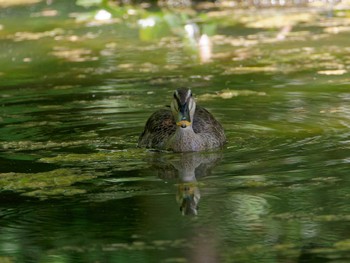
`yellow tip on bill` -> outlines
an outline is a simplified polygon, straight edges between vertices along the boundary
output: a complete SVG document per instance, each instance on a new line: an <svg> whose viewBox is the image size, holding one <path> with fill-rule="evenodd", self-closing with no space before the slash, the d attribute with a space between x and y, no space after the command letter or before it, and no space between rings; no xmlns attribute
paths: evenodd
<svg viewBox="0 0 350 263"><path fill-rule="evenodd" d="M191 122L184 120L182 121L180 121L175 124L178 126L185 127L183 126L187 127L191 125Z"/></svg>

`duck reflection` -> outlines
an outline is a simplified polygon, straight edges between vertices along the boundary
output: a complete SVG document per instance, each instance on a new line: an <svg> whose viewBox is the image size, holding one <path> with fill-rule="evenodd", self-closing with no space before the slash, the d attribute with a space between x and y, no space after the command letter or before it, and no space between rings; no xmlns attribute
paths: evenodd
<svg viewBox="0 0 350 263"><path fill-rule="evenodd" d="M177 201L180 205L180 210L183 215L197 215L198 208L198 204L200 199L200 192L198 187L197 182L191 183L193 182L189 183L182 183L178 184L178 189L176 197Z"/></svg>
<svg viewBox="0 0 350 263"><path fill-rule="evenodd" d="M200 177L206 176L210 174L212 169L218 164L222 157L221 152L200 153L196 152L190 152L192 153L171 154L157 153L152 160L152 165L157 171L159 177L165 180L173 179L177 179L177 191L176 198L177 202L180 206L180 210L183 215L197 215L198 211L198 205L200 198L200 194L199 185L197 181Z"/></svg>

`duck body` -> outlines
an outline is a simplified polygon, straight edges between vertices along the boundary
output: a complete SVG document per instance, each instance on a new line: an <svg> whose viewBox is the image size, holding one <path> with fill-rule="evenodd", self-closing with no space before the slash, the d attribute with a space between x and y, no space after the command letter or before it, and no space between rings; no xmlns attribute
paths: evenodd
<svg viewBox="0 0 350 263"><path fill-rule="evenodd" d="M196 105L192 97L191 91L187 89L179 89L174 94L174 99L171 108L167 108L158 110L152 114L146 123L144 130L139 139L138 146L141 147L152 148L162 150L170 150L176 152L191 152L202 151L222 147L226 141L226 139L222 125L204 108Z"/></svg>

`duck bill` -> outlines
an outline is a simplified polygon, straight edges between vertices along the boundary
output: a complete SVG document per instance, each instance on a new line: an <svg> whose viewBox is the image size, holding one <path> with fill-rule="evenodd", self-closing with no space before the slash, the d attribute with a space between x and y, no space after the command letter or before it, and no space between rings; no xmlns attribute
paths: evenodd
<svg viewBox="0 0 350 263"><path fill-rule="evenodd" d="M190 117L188 108L186 106L181 108L179 113L178 116L178 121L177 119L176 125L182 127L180 128L185 128L191 125L191 119Z"/></svg>
<svg viewBox="0 0 350 263"><path fill-rule="evenodd" d="M181 128L185 128L191 125L191 122L190 122L186 120L182 120L176 123L178 127L179 125Z"/></svg>

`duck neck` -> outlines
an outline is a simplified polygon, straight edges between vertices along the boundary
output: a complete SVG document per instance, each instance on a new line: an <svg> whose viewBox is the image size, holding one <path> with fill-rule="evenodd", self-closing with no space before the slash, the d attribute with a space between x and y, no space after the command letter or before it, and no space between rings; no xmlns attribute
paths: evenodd
<svg viewBox="0 0 350 263"><path fill-rule="evenodd" d="M177 128L175 133L170 141L170 143L169 148L176 152L186 152L197 151L202 150L202 145L201 141L199 137L193 130L192 126L185 127L187 128L177 127Z"/></svg>

